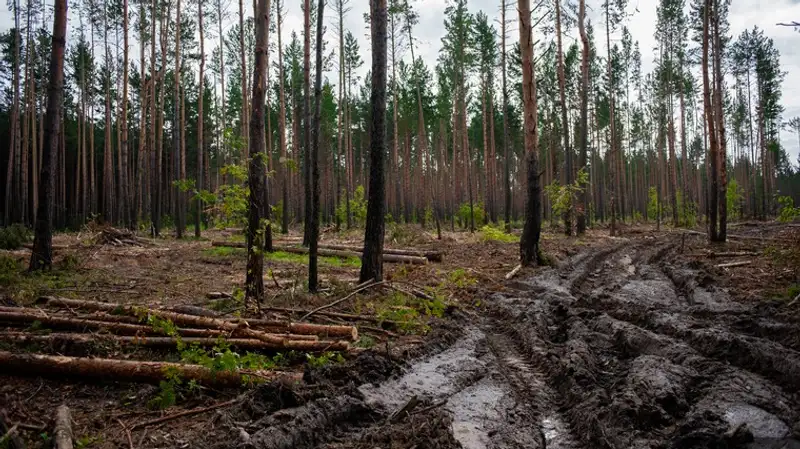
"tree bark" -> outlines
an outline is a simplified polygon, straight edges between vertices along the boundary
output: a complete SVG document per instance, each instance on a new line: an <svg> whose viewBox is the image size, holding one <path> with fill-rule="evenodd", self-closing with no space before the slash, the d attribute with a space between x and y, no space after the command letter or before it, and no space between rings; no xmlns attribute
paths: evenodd
<svg viewBox="0 0 800 449"><path fill-rule="evenodd" d="M556 29L558 70L559 95L561 106L561 117L563 137L563 148L565 155L565 185L568 189L572 189L573 179L572 152L569 141L569 126L566 98L566 83L565 76L564 59L562 47L561 10L561 0L555 0L556 20ZM563 216L565 227L565 234L568 236L572 235L573 200L570 193L569 205Z"/></svg>
<svg viewBox="0 0 800 449"><path fill-rule="evenodd" d="M386 125L385 121L386 105L387 49L387 0L370 0L372 56L371 105L371 116L372 120L370 144L370 163L369 186L364 248L360 276L360 283L370 280L381 281L383 277L383 253L385 222L385 178L384 157L386 146Z"/></svg>
<svg viewBox="0 0 800 449"><path fill-rule="evenodd" d="M276 15L278 46L279 86L280 105L279 108L279 123L278 127L280 150L280 167L282 190L282 203L281 234L288 234L289 216L289 188L288 184L290 173L288 166L288 157L286 141L286 112L285 89L283 58L282 35L281 29L283 20L282 15L281 0L276 0ZM298 139L295 134L292 139Z"/></svg>
<svg viewBox="0 0 800 449"><path fill-rule="evenodd" d="M53 432L53 444L54 449L73 449L73 436L70 410L66 405L57 406L55 417L55 424Z"/></svg>
<svg viewBox="0 0 800 449"><path fill-rule="evenodd" d="M33 248L29 268L32 271L52 268L52 213L55 187L53 170L55 169L59 131L60 127L64 80L64 55L66 44L67 10L67 0L55 0L54 7L54 19L49 70L49 79L47 99L47 109L44 126L45 130L43 146L43 161L41 169L38 207Z"/></svg>
<svg viewBox="0 0 800 449"><path fill-rule="evenodd" d="M523 100L524 112L523 116L527 179L527 194L525 204L525 221L524 228L520 243L520 250L521 262L523 266L535 265L540 259L539 241L541 230L541 192L538 162L538 113L536 80L533 67L533 48L530 4L530 0L518 0L520 45L522 56Z"/></svg>
<svg viewBox="0 0 800 449"><path fill-rule="evenodd" d="M187 381L192 380L206 386L222 388L235 388L247 383L247 376L251 375L256 378L289 383L296 383L302 381L302 373L289 373L265 371L261 372L216 371L197 365L163 362L120 360L110 359L57 356L33 354L16 354L0 350L0 368L5 374L18 375L50 376L63 377L110 379L117 381L152 383L157 384L166 378L168 373L176 373L182 379Z"/></svg>
<svg viewBox="0 0 800 449"><path fill-rule="evenodd" d="M719 197L718 182L716 174L718 170L717 143L717 139L716 126L714 116L714 109L711 99L711 90L709 74L710 28L711 24L710 19L710 14L712 0L705 0L702 52L702 68L703 84L704 108L710 147L707 162L709 169L708 203L707 208L709 215L709 237L712 242L718 240L717 225L717 217Z"/></svg>
<svg viewBox="0 0 800 449"><path fill-rule="evenodd" d="M317 14L315 80L315 98L314 115L311 132L312 137L311 160L311 183L312 187L311 218L309 225L309 274L308 285L309 291L315 293L318 289L318 248L320 220L320 179L319 166L321 123L322 72L323 22L324 0L319 0Z"/></svg>
<svg viewBox="0 0 800 449"><path fill-rule="evenodd" d="M197 191L195 207L195 237L200 238L201 234L202 202L199 193L204 189L204 169L203 165L205 149L204 142L204 75L205 65L203 16L204 0L198 0L198 25L200 49L200 54L198 90L198 107L197 136L198 140L197 149L197 170L196 191Z"/></svg>
<svg viewBox="0 0 800 449"><path fill-rule="evenodd" d="M248 184L250 189L248 213L247 242L248 256L246 278L246 298L251 298L259 303L263 301L264 294L263 275L263 253L265 234L265 228L262 224L262 216L265 216L265 158L265 130L264 123L268 43L267 38L269 23L269 0L259 0L256 18L256 48L253 81L252 121L250 123L250 154Z"/></svg>
<svg viewBox="0 0 800 449"><path fill-rule="evenodd" d="M579 137L580 153L579 162L580 170L586 169L587 163L588 137L588 97L589 75L589 42L585 24L586 10L586 0L580 0L578 24L582 47L581 72L580 97L580 133ZM586 218L587 208L589 201L589 195L588 186L584 186L583 190L579 195L578 203L576 208L577 220L577 234L580 235L584 234L586 230Z"/></svg>

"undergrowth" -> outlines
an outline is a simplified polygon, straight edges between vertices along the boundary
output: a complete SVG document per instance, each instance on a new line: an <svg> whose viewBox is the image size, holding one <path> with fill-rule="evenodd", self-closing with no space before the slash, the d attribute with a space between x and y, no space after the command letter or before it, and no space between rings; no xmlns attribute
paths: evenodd
<svg viewBox="0 0 800 449"><path fill-rule="evenodd" d="M480 232L482 240L487 241L497 241L505 243L519 243L519 237L511 234L506 233L502 228L496 227L488 224L480 228Z"/></svg>
<svg viewBox="0 0 800 449"><path fill-rule="evenodd" d="M22 247L23 244L31 242L31 233L29 229L20 224L12 224L11 226L0 228L0 249L9 250L16 250Z"/></svg>

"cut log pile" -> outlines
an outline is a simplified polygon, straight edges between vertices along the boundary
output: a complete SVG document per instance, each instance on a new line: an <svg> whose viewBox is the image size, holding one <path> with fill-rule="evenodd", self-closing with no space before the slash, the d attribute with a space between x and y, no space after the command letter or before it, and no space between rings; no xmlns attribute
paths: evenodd
<svg viewBox="0 0 800 449"><path fill-rule="evenodd" d="M130 347L173 349L188 345L212 348L219 345L221 337L232 348L251 351L292 351L309 352L350 351L349 341L358 340L358 330L353 326L313 324L276 320L229 318L195 315L168 310L57 297L41 297L37 302L41 308L25 307L0 307L0 342L26 347L33 345L60 351L63 347L88 349ZM169 373L177 373L181 378L216 387L229 387L242 385L243 377L294 382L300 380L300 374L244 371L215 371L200 365L161 362L61 356L0 351L0 373L15 375L42 375L103 378L111 380L158 383Z"/></svg>
<svg viewBox="0 0 800 449"><path fill-rule="evenodd" d="M442 252L432 251L400 250L392 249L384 249L383 257L383 261L389 263L395 263L419 265L424 265L430 262L441 262L443 258ZM338 245L320 245L318 252L319 256L348 258L355 257L360 258L362 249L357 247ZM273 250L297 254L308 254L308 248L293 246L273 246ZM216 241L212 241L212 247L223 247L246 248L246 243L242 242Z"/></svg>
<svg viewBox="0 0 800 449"><path fill-rule="evenodd" d="M106 226L101 228L97 229L98 233L94 238L94 243L98 245L125 246L152 246L153 243L143 238L137 236L135 232L127 229L120 229L108 226Z"/></svg>

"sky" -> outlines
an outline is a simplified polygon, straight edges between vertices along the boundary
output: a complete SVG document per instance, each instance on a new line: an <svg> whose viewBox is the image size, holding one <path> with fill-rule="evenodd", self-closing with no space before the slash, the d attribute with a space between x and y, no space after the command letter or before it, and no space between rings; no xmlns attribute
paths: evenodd
<svg viewBox="0 0 800 449"><path fill-rule="evenodd" d="M800 33L789 27L776 26L778 22L800 21L800 0L732 0L729 18L732 36L736 37L743 31L757 26L773 39L781 55L782 68L786 73L783 89L782 103L785 108L784 121L800 116ZM444 33L443 19L448 0L409 0L410 4L419 14L419 22L414 29L415 55L423 58L429 67L435 66ZM653 67L657 56L654 32L658 0L629 0L627 17L624 23L629 29L634 40L639 42L643 58L643 73L648 73ZM353 33L359 40L364 64L359 75L363 76L370 67L369 30L364 21L364 14L368 12L368 0L349 0L350 9L345 18L345 28ZM285 0L284 42L288 41L289 31L302 29L303 19L300 0ZM499 31L500 0L468 0L468 7L471 12L483 11L489 16ZM324 13L327 26L326 40L331 48L337 46L337 33L334 27L335 16L331 0ZM782 130L781 139L793 162L797 161L800 146L797 135ZM596 23L602 22L601 8L602 0L587 0L587 14L589 19ZM0 30L5 31L13 25L13 18L10 12L3 10L0 14ZM518 40L518 30L515 23L511 23L507 41L509 47ZM229 10L232 24L239 3L232 0ZM597 45L600 54L605 54L605 39L598 39ZM243 1L248 13L252 13L252 1ZM564 45L572 44L570 39L575 39L577 32L573 30ZM516 20L516 8L510 8L509 19ZM337 78L336 73L329 73L328 77L334 82ZM410 54L407 50L403 58L410 61ZM211 43L205 51L210 52L215 44ZM51 9L53 0L46 0ZM138 47L133 52L138 55ZM553 36L543 36L547 39Z"/></svg>

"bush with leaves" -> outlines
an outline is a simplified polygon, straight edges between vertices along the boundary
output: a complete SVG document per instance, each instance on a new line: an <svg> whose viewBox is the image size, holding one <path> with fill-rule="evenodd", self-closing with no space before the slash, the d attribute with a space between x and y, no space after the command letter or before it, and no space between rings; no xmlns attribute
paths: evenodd
<svg viewBox="0 0 800 449"><path fill-rule="evenodd" d="M557 180L544 188L545 192L552 206L552 212L555 217L561 217L571 209L577 198L583 191L589 180L588 172L583 168L578 171L576 180L573 184L561 186Z"/></svg>
<svg viewBox="0 0 800 449"><path fill-rule="evenodd" d="M792 198L788 196L782 196L777 199L780 206L778 221L785 223L791 222L800 218L800 207L794 207L794 203Z"/></svg>
<svg viewBox="0 0 800 449"><path fill-rule="evenodd" d="M364 187L359 185L352 194L352 197L349 202L350 206L350 211L354 226L361 227L365 226L367 211L367 202L365 198L365 192ZM336 210L336 214L341 223L347 223L347 202L346 195L343 195Z"/></svg>
<svg viewBox="0 0 800 449"><path fill-rule="evenodd" d="M462 228L466 229L470 224L470 217L472 214L475 224L484 223L486 215L482 202L473 203L472 208L471 208L469 203L465 203L461 204L456 214L456 219Z"/></svg>
<svg viewBox="0 0 800 449"><path fill-rule="evenodd" d="M30 242L31 236L30 230L20 224L12 224L12 225L4 228L0 228L0 249L9 250L15 250L21 248L23 244Z"/></svg>

